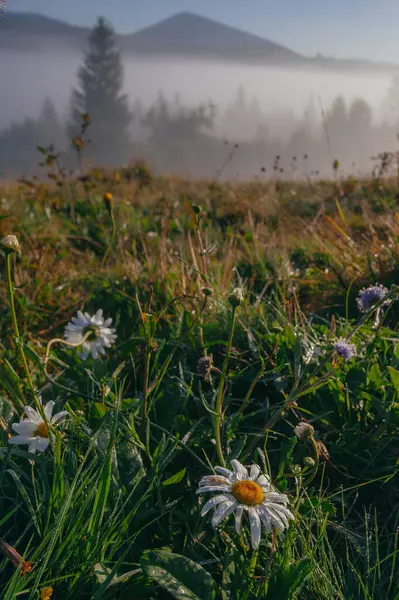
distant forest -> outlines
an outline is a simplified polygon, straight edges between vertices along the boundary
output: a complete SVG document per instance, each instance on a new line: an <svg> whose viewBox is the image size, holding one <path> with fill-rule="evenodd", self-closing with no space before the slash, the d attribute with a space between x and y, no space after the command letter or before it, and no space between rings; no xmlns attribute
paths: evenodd
<svg viewBox="0 0 399 600"><path fill-rule="evenodd" d="M148 107L139 98L133 102L123 94L123 70L112 27L100 18L89 39L89 49L77 74L77 86L73 92L68 117L61 117L51 99L46 98L39 116L14 123L0 133L0 177L12 177L37 173L40 160L36 147L54 145L65 167L72 169L78 167L70 140L79 133L81 114L88 113L91 122L83 155L84 161L93 166L119 166L145 160L154 173L196 177L249 179L274 177L295 178L306 176L331 176L333 160L338 160L343 171L358 174L368 173L379 162L378 155L387 152L396 152L399 146L397 135L399 131L399 78L393 81L385 102L385 118L377 122L369 105L361 97L348 105L342 97L337 97L330 108L321 106L316 98L311 99L301 118L295 117L293 112L270 112L240 86L227 108L222 109L211 102L190 107L183 104L178 95L169 99L160 91L157 100Z"/></svg>

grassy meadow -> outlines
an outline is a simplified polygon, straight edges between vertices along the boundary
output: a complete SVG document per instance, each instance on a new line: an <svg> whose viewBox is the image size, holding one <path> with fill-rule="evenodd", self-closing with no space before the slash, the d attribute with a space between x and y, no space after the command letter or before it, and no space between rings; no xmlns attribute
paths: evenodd
<svg viewBox="0 0 399 600"><path fill-rule="evenodd" d="M291 600L362 600L399 598L399 348L397 294L399 243L399 189L397 180L381 176L362 181L342 176L336 164L331 181L260 180L249 183L227 183L154 177L144 165L112 171L92 170L79 177L59 177L47 155L51 178L4 183L0 187L0 308L0 599L85 599ZM262 488L249 476L215 475L215 467L233 468L237 475L238 465L257 466L266 477ZM115 330L111 343L83 360L80 347L98 338L105 326ZM215 528L211 523L233 497L245 505L240 529L234 527L233 506ZM362 310L360 290L380 283L387 290ZM269 498L290 512L263 511L260 543L258 507ZM224 490L228 486L228 500L201 516L205 502ZM29 445L10 441L19 433L40 438L35 454ZM112 324L90 322L76 311L95 316L100 308ZM43 408L54 401L54 413L65 412L56 424ZM208 493L196 493L201 481L219 488ZM340 350L336 340L344 340L350 352ZM76 317L68 339L64 328ZM16 236L19 246L8 243L10 234Z"/></svg>

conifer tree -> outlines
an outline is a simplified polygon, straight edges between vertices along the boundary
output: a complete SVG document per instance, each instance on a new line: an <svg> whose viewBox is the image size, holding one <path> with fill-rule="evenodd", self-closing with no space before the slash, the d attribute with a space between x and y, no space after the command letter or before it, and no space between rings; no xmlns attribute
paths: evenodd
<svg viewBox="0 0 399 600"><path fill-rule="evenodd" d="M87 152L91 159L103 164L119 164L128 158L129 137L128 128L132 117L129 111L127 97L122 91L124 76L120 54L116 46L114 30L103 18L99 18L89 37L89 45L85 56L84 63L78 71L78 88L73 90L71 113L71 119L68 129L68 133L70 137L79 133L82 120L82 114L89 114L90 124L88 135L91 142Z"/></svg>

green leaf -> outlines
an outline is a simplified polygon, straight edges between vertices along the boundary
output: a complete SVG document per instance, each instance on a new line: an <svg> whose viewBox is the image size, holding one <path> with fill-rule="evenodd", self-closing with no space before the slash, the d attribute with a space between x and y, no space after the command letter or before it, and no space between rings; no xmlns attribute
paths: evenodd
<svg viewBox="0 0 399 600"><path fill-rule="evenodd" d="M245 566L245 560L243 554L236 549L230 548L228 554L225 555L224 560L222 582L221 596L222 600L244 600L248 595L248 578L243 574L247 573Z"/></svg>
<svg viewBox="0 0 399 600"><path fill-rule="evenodd" d="M292 600L297 597L299 591L312 568L312 562L310 558L305 558L295 564L290 564L278 570L272 578L268 592L268 596L274 600Z"/></svg>
<svg viewBox="0 0 399 600"><path fill-rule="evenodd" d="M381 376L381 372L378 363L374 363L371 367L368 373L368 382L373 384L376 387L380 387L382 383Z"/></svg>
<svg viewBox="0 0 399 600"><path fill-rule="evenodd" d="M92 406L93 417L102 418L107 414L108 410L108 409L105 405L100 402L94 402Z"/></svg>
<svg viewBox="0 0 399 600"><path fill-rule="evenodd" d="M387 367L387 368L391 378L392 383L395 389L397 394L399 395L399 371L390 366Z"/></svg>
<svg viewBox="0 0 399 600"><path fill-rule="evenodd" d="M184 478L186 472L186 468L183 468L182 470L177 473L173 476L162 482L162 486L166 486L178 483Z"/></svg>
<svg viewBox="0 0 399 600"><path fill-rule="evenodd" d="M186 557L163 550L157 550L153 551L146 551L143 555L140 560L141 567L147 576L155 580L161 587L167 591L175 598L189 600L214 600L216 593L216 583L207 571L199 565Z"/></svg>
<svg viewBox="0 0 399 600"><path fill-rule="evenodd" d="M20 290L26 287L31 281L31 279L17 286L13 286L13 288L15 291Z"/></svg>

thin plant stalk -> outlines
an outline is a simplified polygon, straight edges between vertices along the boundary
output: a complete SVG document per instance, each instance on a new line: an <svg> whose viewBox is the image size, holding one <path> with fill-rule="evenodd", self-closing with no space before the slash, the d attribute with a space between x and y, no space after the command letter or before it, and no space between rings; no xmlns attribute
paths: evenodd
<svg viewBox="0 0 399 600"><path fill-rule="evenodd" d="M37 403L35 389L32 380L29 368L22 343L21 343L19 330L15 307L14 296L14 290L11 272L11 258L12 254L8 253L6 257L6 278L7 292L11 313L12 324L16 341L16 342L23 366L28 384L36 403Z"/></svg>
<svg viewBox="0 0 399 600"><path fill-rule="evenodd" d="M225 358L219 383L216 401L216 405L215 409L216 415L213 419L217 453L221 466L225 467L226 465L223 454L221 439L221 425L223 417L223 399L225 383L230 356L234 332L237 307L233 306L232 316L228 341Z"/></svg>
<svg viewBox="0 0 399 600"><path fill-rule="evenodd" d="M112 232L110 241L109 241L107 249L103 259L102 264L104 266L107 260L114 243L115 238L116 234L116 225L113 210L111 206L110 211L109 211L112 223Z"/></svg>

